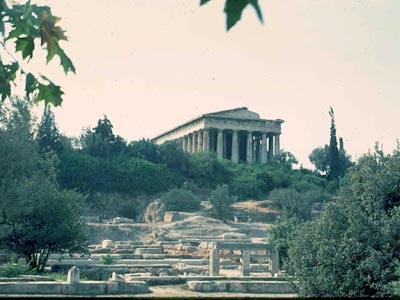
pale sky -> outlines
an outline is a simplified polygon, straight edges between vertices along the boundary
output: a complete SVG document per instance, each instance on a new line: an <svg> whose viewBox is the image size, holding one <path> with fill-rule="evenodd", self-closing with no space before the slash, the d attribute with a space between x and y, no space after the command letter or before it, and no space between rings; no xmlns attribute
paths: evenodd
<svg viewBox="0 0 400 300"><path fill-rule="evenodd" d="M60 24L67 31L70 41L61 44L75 64L77 74L64 75L57 58L45 68L44 54L37 52L29 68L39 70L61 85L65 93L63 107L55 109L56 119L62 132L78 137L83 127L94 126L105 113L114 125L114 132L129 141L153 137L203 113L245 106L260 114L261 118L286 120L282 126L281 147L293 153L304 166L310 166L307 156L316 147L329 143L329 105L334 108L338 135L344 138L345 148L354 158L374 147L375 142L381 143L385 152L392 151L400 134L399 114L400 110L400 0L260 0L265 22L261 26L251 6L246 9L241 21L229 32L225 32L224 0L214 0L201 8L198 0L84 0L80 1L54 0L31 1L51 6L54 15L62 17Z"/></svg>

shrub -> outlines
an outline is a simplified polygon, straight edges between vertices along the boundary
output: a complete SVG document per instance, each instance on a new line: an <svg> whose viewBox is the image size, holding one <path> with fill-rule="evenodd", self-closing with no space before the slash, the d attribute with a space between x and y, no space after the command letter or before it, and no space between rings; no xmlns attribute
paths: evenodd
<svg viewBox="0 0 400 300"><path fill-rule="evenodd" d="M103 255L101 258L102 263L106 265L110 265L114 263L115 262L113 257L109 254L105 254L107 255Z"/></svg>
<svg viewBox="0 0 400 300"><path fill-rule="evenodd" d="M269 197L272 202L272 206L277 209L281 210L282 217L285 219L296 217L303 220L307 220L311 219L311 215L312 205L311 201L306 194L297 192L294 188L286 188L284 189L275 189L270 193Z"/></svg>
<svg viewBox="0 0 400 300"><path fill-rule="evenodd" d="M213 191L212 191L210 196L209 199L212 205L213 211L216 217L220 219L221 220L225 219L230 215L231 209L231 204L232 204L236 201L236 197L230 196L229 191L229 186L225 184L219 186Z"/></svg>
<svg viewBox="0 0 400 300"><path fill-rule="evenodd" d="M200 209L200 199L194 195L190 190L174 188L165 194L161 198L165 206L165 210L178 211L182 211L187 212L196 211Z"/></svg>
<svg viewBox="0 0 400 300"><path fill-rule="evenodd" d="M0 277L17 277L21 275L27 274L31 274L34 272L29 271L27 265L11 263L7 264L0 266Z"/></svg>

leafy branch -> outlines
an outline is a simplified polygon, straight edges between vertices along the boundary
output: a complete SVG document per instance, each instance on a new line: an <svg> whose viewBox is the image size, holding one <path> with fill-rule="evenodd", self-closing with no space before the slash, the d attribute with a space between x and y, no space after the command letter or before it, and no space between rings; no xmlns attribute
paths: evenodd
<svg viewBox="0 0 400 300"><path fill-rule="evenodd" d="M63 40L68 40L64 30L58 24L61 18L52 15L51 10L48 6L40 6L31 4L29 0L24 4L14 4L10 7L5 0L0 0L0 44L9 57L10 63L4 64L1 55L0 68L0 93L1 99L0 104L10 97L12 92L12 87L19 76L25 77L25 90L27 98L32 97L37 101L44 101L46 105L50 103L56 106L61 105L63 92L59 86L43 75L36 76L29 72L24 71L18 61L6 48L6 42L13 41L15 46L15 53L20 52L24 61L32 59L35 48L35 41L40 39L40 45L47 50L46 63L49 63L55 56L59 57L61 65L65 73L71 72L75 73L75 68L71 60L60 46L59 42Z"/></svg>

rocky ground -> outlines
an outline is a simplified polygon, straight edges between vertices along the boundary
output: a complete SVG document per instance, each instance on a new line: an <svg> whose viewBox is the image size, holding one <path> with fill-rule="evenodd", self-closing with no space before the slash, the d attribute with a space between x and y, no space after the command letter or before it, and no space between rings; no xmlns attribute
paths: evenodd
<svg viewBox="0 0 400 300"><path fill-rule="evenodd" d="M201 211L193 213L187 213L179 212L179 220L170 222L166 222L162 221L151 223L113 224L101 224L91 223L89 231L90 242L95 243L100 243L103 239L120 240L135 240L147 242L151 241L154 237L154 233L163 232L172 237L195 236L193 237L212 236L219 236L225 233L240 233L244 234L249 238L266 238L268 229L271 227L271 223L277 218L278 212L262 206L265 201L245 201L234 204L234 214L241 216L237 223L232 220L222 221L211 217L210 208L205 202Z"/></svg>

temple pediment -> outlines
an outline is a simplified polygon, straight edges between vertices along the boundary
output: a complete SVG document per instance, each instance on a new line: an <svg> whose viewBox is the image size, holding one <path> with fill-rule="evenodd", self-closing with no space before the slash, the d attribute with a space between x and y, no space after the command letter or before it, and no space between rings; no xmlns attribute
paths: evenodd
<svg viewBox="0 0 400 300"><path fill-rule="evenodd" d="M247 107L240 107L242 108L238 108L210 113L204 115L206 118L207 116L214 117L220 117L227 118L240 119L247 120L245 119L255 120L259 120L260 118L259 114L255 113L256 112L249 111Z"/></svg>

